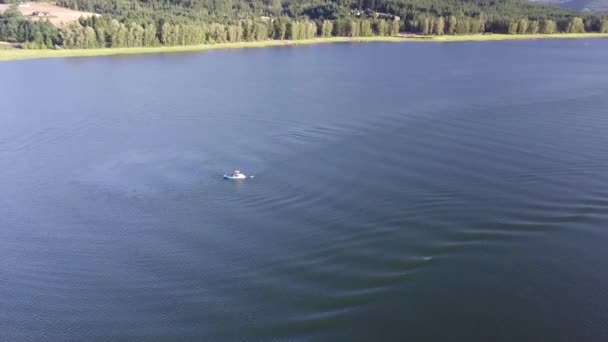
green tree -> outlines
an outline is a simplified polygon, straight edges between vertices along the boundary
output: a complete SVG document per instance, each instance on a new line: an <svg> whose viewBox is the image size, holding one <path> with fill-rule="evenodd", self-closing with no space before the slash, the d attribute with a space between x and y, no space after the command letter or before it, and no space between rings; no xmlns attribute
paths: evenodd
<svg viewBox="0 0 608 342"><path fill-rule="evenodd" d="M468 34L470 29L469 20L468 18L464 17L458 17L456 21L456 29L455 33L460 35L464 34Z"/></svg>
<svg viewBox="0 0 608 342"><path fill-rule="evenodd" d="M435 20L433 28L433 34L436 35L444 35L445 29L445 21L443 17L441 16Z"/></svg>
<svg viewBox="0 0 608 342"><path fill-rule="evenodd" d="M423 35L427 35L431 34L431 28L432 30L431 21L428 16L423 16L419 21L420 25L419 26L419 32L423 34Z"/></svg>
<svg viewBox="0 0 608 342"><path fill-rule="evenodd" d="M229 42L238 42L237 37L237 30L235 25L229 25L227 29L227 37Z"/></svg>
<svg viewBox="0 0 608 342"><path fill-rule="evenodd" d="M332 36L333 29L333 25L331 21L327 20L324 20L322 26L322 37L323 37L327 38Z"/></svg>
<svg viewBox="0 0 608 342"><path fill-rule="evenodd" d="M457 21L456 17L452 15L453 16L449 16L448 21L448 34L452 35L456 33L456 29Z"/></svg>
<svg viewBox="0 0 608 342"><path fill-rule="evenodd" d="M157 31L156 27L152 24L147 24L144 29L144 39L143 37L144 42L144 46L149 46L147 47L153 46L157 46L159 42L158 41L156 36L157 32Z"/></svg>
<svg viewBox="0 0 608 342"><path fill-rule="evenodd" d="M242 27L243 34L242 39L245 41L253 41L255 38L255 27L252 21L250 20L246 20L241 23Z"/></svg>
<svg viewBox="0 0 608 342"><path fill-rule="evenodd" d="M271 7L274 13L277 14L281 12L282 6L281 0L271 0Z"/></svg>
<svg viewBox="0 0 608 342"><path fill-rule="evenodd" d="M360 35L364 37L370 37L374 34L373 33L370 21L368 20L363 20L360 22L361 26L360 31Z"/></svg>
<svg viewBox="0 0 608 342"><path fill-rule="evenodd" d="M268 35L267 26L266 24L262 22L258 22L256 25L255 36L255 40L258 41L262 41L268 39Z"/></svg>
<svg viewBox="0 0 608 342"><path fill-rule="evenodd" d="M599 32L602 33L608 33L608 19L602 18L599 25Z"/></svg>
<svg viewBox="0 0 608 342"><path fill-rule="evenodd" d="M333 22L333 30L332 35L335 36L348 36L349 34L349 21L348 21L344 19L338 19Z"/></svg>
<svg viewBox="0 0 608 342"><path fill-rule="evenodd" d="M388 33L388 29L386 20L382 19L380 19L375 22L375 33L379 36L386 36Z"/></svg>
<svg viewBox="0 0 608 342"><path fill-rule="evenodd" d="M74 43L73 42L73 35L74 33L72 29L71 30L71 25L68 25L60 30L60 39L62 42L63 47L68 48L69 48L73 47Z"/></svg>
<svg viewBox="0 0 608 342"><path fill-rule="evenodd" d="M312 39L316 37L317 29L317 27L315 23L311 21L306 21L306 39Z"/></svg>
<svg viewBox="0 0 608 342"><path fill-rule="evenodd" d="M353 19L352 18L349 22L349 30L348 30L350 38L351 37L356 37L360 36L360 25L358 21Z"/></svg>
<svg viewBox="0 0 608 342"><path fill-rule="evenodd" d="M582 19L578 17L574 17L572 18L571 18L568 24L568 28L566 32L571 33L584 33L585 31L584 24Z"/></svg>
<svg viewBox="0 0 608 342"><path fill-rule="evenodd" d="M128 34L127 41L126 45L129 47L138 47L143 45L144 31L143 27L141 27L141 25L135 23L131 23L128 27Z"/></svg>
<svg viewBox="0 0 608 342"><path fill-rule="evenodd" d="M172 45L173 40L172 33L172 26L170 23L166 22L162 24L160 31L160 42L164 45ZM113 43L113 35L111 35L111 41L110 43L112 47Z"/></svg>
<svg viewBox="0 0 608 342"><path fill-rule="evenodd" d="M395 36L399 35L400 31L400 21L397 19L393 19L390 24L389 33L390 36Z"/></svg>
<svg viewBox="0 0 608 342"><path fill-rule="evenodd" d="M75 28L75 44L74 44L76 48L86 48L87 44L87 39L85 31L85 29L79 25L76 25Z"/></svg>
<svg viewBox="0 0 608 342"><path fill-rule="evenodd" d="M299 31L298 35L300 40L301 39L308 39L308 26L306 21L302 21L304 22L300 22L298 26Z"/></svg>
<svg viewBox="0 0 608 342"><path fill-rule="evenodd" d="M537 34L539 30L539 22L535 20L533 20L528 23L527 33L530 34Z"/></svg>
<svg viewBox="0 0 608 342"><path fill-rule="evenodd" d="M272 37L272 38L277 40L281 40L285 38L286 31L286 27L285 22L281 18L277 18L272 21L273 28Z"/></svg>
<svg viewBox="0 0 608 342"><path fill-rule="evenodd" d="M93 28L88 26L84 29L85 43L82 45L87 48L93 48L98 47L98 42L96 34Z"/></svg>
<svg viewBox="0 0 608 342"><path fill-rule="evenodd" d="M287 36L286 34L287 39L292 40L296 40L300 39L299 32L300 34L299 22L295 21L289 21L287 27Z"/></svg>
<svg viewBox="0 0 608 342"><path fill-rule="evenodd" d="M105 30L103 27L99 27L95 29L96 38L97 42L97 46L102 47L107 47L107 42Z"/></svg>
<svg viewBox="0 0 608 342"><path fill-rule="evenodd" d="M556 25L555 21L548 19L542 20L541 31L544 34L552 34L556 33Z"/></svg>
<svg viewBox="0 0 608 342"><path fill-rule="evenodd" d="M513 20L509 22L508 29L508 34L517 34L518 30L518 21Z"/></svg>
<svg viewBox="0 0 608 342"><path fill-rule="evenodd" d="M220 24L215 23L210 25L209 25L206 34L203 35L208 37L206 38L207 43L224 43L228 41L228 33L225 26ZM261 34L256 27L255 33L253 33L257 35ZM255 39L260 37L254 37Z"/></svg>
<svg viewBox="0 0 608 342"><path fill-rule="evenodd" d="M475 34L482 33L485 31L485 23L484 19L480 18L471 18L470 23L470 32Z"/></svg>
<svg viewBox="0 0 608 342"><path fill-rule="evenodd" d="M528 28L528 20L524 18L520 19L517 25L517 33L520 34L524 34L527 32Z"/></svg>

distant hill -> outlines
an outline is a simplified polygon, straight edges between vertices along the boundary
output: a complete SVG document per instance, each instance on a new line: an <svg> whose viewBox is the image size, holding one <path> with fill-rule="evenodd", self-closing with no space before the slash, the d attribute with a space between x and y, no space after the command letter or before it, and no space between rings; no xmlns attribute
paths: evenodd
<svg viewBox="0 0 608 342"><path fill-rule="evenodd" d="M551 5L559 7L566 9L585 12L604 12L608 13L608 0L530 0L530 2Z"/></svg>

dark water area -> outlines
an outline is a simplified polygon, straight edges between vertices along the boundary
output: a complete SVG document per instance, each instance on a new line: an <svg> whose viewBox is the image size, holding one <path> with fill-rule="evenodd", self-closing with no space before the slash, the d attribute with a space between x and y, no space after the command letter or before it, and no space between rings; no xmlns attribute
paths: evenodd
<svg viewBox="0 0 608 342"><path fill-rule="evenodd" d="M196 340L593 341L608 340L608 43L602 39L463 43L343 44L183 54L41 60L0 63L0 312L0 340L192 339ZM236 168L256 178L238 182L222 180L222 175Z"/></svg>

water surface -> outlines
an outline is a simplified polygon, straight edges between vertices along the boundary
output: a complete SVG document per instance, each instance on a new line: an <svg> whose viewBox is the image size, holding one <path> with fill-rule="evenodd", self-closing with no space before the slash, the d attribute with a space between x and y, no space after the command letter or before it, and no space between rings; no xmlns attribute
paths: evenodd
<svg viewBox="0 0 608 342"><path fill-rule="evenodd" d="M378 340L480 341L497 340L596 341L608 339L608 98L608 46L603 39L499 42L342 44L180 54L23 61L0 64L2 104L0 118L0 340L184 339L223 340ZM221 175L236 168L257 177L245 182L223 181Z"/></svg>

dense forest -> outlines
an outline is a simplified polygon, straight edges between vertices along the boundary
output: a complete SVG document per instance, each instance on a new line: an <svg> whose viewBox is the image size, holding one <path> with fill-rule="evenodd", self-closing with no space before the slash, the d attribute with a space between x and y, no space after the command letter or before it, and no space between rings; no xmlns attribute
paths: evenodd
<svg viewBox="0 0 608 342"><path fill-rule="evenodd" d="M59 0L56 4L78 10L100 13L102 16L83 18L65 27L56 28L47 21L30 21L14 9L5 11L0 17L0 41L21 42L24 48L81 48L189 45L276 39L298 40L317 37L348 36L396 35L403 32L430 35L488 33L527 34L567 32L608 32L608 18L579 13L542 5L531 4L524 0Z"/></svg>
<svg viewBox="0 0 608 342"><path fill-rule="evenodd" d="M60 37L59 30L48 21L33 21L26 18L16 9L9 9L0 15L0 41L17 42L22 43L22 48L51 48L62 44Z"/></svg>

